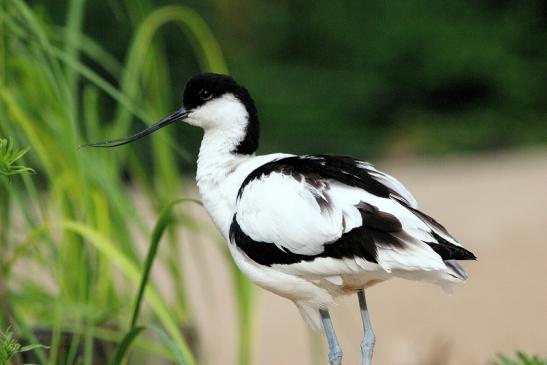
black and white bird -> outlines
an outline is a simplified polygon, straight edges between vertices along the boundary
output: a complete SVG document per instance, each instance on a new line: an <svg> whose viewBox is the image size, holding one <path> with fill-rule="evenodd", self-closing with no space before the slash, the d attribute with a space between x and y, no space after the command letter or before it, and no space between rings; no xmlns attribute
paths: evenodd
<svg viewBox="0 0 547 365"><path fill-rule="evenodd" d="M357 293L364 329L364 337L361 345L363 365L370 365L375 341L365 299L364 289L393 277L430 282L447 290L467 279L467 274L456 260L474 260L475 255L461 246L440 223L419 210L415 199L397 179L376 169L370 163L343 156L274 154L256 155L259 139L259 122L256 107L248 91L229 76L205 72L190 79L185 88L182 109L135 135L111 141L85 145L96 147L111 147L131 142L173 122L181 121L204 129L197 165L197 185L205 208L227 242L234 260L240 269L256 285L293 301L308 324L315 329L323 328L328 340L330 365L341 364L342 355L328 311L338 296Z"/></svg>

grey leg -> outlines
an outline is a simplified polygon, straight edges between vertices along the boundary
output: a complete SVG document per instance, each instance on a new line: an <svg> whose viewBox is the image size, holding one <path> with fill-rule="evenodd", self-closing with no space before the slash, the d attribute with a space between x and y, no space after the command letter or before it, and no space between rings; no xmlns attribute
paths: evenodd
<svg viewBox="0 0 547 365"><path fill-rule="evenodd" d="M369 317L364 290L362 289L357 292L361 314L364 331L364 337L361 343L362 361L362 365L371 365L372 361L373 353L375 342L375 335L373 331L371 322Z"/></svg>
<svg viewBox="0 0 547 365"><path fill-rule="evenodd" d="M341 365L343 353L342 352L336 336L328 310L319 310L323 324L325 335L326 335L329 348L329 352L328 356L330 365Z"/></svg>

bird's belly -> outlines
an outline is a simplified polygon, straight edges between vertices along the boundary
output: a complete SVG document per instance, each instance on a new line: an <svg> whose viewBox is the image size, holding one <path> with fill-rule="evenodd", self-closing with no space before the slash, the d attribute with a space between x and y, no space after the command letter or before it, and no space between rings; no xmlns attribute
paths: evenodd
<svg viewBox="0 0 547 365"><path fill-rule="evenodd" d="M304 301L312 301L316 303L318 307L325 307L331 304L335 299L328 290L318 285L308 278L290 274L277 270L274 268L256 263L249 258L233 243L228 243L230 251L235 262L239 269L255 284L262 288L281 296L292 300L296 302Z"/></svg>
<svg viewBox="0 0 547 365"><path fill-rule="evenodd" d="M379 273L368 273L357 275L346 275L342 276L343 283L340 287L340 290L346 294L351 294L357 291L357 290L369 288L390 278L391 276L386 273Z"/></svg>
<svg viewBox="0 0 547 365"><path fill-rule="evenodd" d="M230 251L237 266L252 282L261 287L274 293L292 300L296 302L313 298L314 302L320 303L320 306L329 306L336 297L352 293L360 289L366 288L390 278L390 275L375 264L369 268L369 271L357 270L353 271L342 266L337 272L332 267L321 275L321 268L314 272L302 268L302 265L308 266L314 262L285 265L275 265L269 266L258 264L245 255L233 242L228 242ZM320 259L316 268L322 266Z"/></svg>
<svg viewBox="0 0 547 365"><path fill-rule="evenodd" d="M318 277L305 277L305 278L319 287L326 290L335 298L339 296L352 294L359 290L368 288L391 278L390 274L383 271L376 271L374 272L364 272L352 274L346 274Z"/></svg>

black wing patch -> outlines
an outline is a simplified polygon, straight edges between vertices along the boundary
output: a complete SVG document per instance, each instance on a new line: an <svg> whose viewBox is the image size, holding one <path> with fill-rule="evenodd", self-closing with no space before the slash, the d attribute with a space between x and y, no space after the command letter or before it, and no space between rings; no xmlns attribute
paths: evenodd
<svg viewBox="0 0 547 365"><path fill-rule="evenodd" d="M402 230L402 225L400 221L393 215L385 212L381 212L378 208L370 204L362 202L357 205L357 207L360 212L363 219L363 222L368 228L375 229L386 232L398 232Z"/></svg>
<svg viewBox="0 0 547 365"><path fill-rule="evenodd" d="M438 234L432 228L431 233L438 243L424 242L427 244L444 260L476 260L476 256L470 251L460 246L453 244ZM443 225L430 216L416 209L411 207L404 203L401 203L408 209L421 219L425 223L431 227L433 227L455 240Z"/></svg>
<svg viewBox="0 0 547 365"><path fill-rule="evenodd" d="M267 242L257 242L247 235L240 227L234 214L230 230L230 241L235 244L250 258L260 264L268 266L275 264L292 264L304 261L311 261L321 257L328 257L337 259L348 258L362 258L370 262L377 263L377 244L401 248L406 244L389 233L401 231L401 224L396 217L388 213L382 212L370 204L360 203L358 208L363 218L363 225L355 228L345 233L336 241L324 244L324 249L322 253L315 255L305 255L291 252L288 248L280 248L275 244Z"/></svg>
<svg viewBox="0 0 547 365"><path fill-rule="evenodd" d="M460 246L455 245L451 243L432 231L432 234L439 243L435 243L425 242L427 244L445 261L450 260L476 260L476 256L470 251Z"/></svg>
<svg viewBox="0 0 547 365"><path fill-rule="evenodd" d="M398 193L387 187L375 179L368 170L351 157L343 156L315 155L313 156L292 156L269 162L257 168L246 177L241 186L238 193L238 198L240 197L245 187L252 181L275 172L291 176L298 181L304 180L311 185L317 187L323 185L325 179L331 179L336 180L346 185L359 188L379 197L388 198L392 195L400 197Z"/></svg>

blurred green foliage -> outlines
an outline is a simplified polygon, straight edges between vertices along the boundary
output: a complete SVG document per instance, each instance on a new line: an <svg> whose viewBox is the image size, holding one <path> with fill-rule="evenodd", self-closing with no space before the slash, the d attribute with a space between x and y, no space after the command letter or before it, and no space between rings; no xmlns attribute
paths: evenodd
<svg viewBox="0 0 547 365"><path fill-rule="evenodd" d="M547 359L542 359L537 356L531 356L519 351L516 355L516 359L514 360L503 355L499 355L499 361L493 363L492 365L547 365Z"/></svg>
<svg viewBox="0 0 547 365"><path fill-rule="evenodd" d="M233 75L250 89L256 100L262 121L262 153L282 150L295 153L345 153L365 157L381 154L423 153L432 154L487 150L541 144L547 141L547 5L543 0L519 1L494 1L490 0L449 2L416 0L374 1L329 1L189 0L184 2L206 19L219 39ZM98 0L87 5L84 24L85 32L102 43L117 59L122 59L138 11L145 13L156 7L173 1L155 0L139 7L129 6L129 1ZM161 31L162 43L170 65L168 88L172 106L180 103L182 87L187 79L200 68L195 59L187 57L193 46L181 40L180 34L168 26ZM179 143L195 151L199 142L199 132L187 128L176 132ZM41 0L40 5L61 22L64 9L63 1Z"/></svg>
<svg viewBox="0 0 547 365"><path fill-rule="evenodd" d="M269 133L268 141L281 141L301 152L308 151L348 152L359 156L377 153L438 153L499 148L547 141L547 4L543 1L462 1L454 2L411 0L394 1L287 2L281 7L278 2L257 2L242 19L250 19L248 55L256 48L257 57L246 64L238 61L246 56L233 56L230 47L225 48L229 60L239 59L233 70L250 80L271 124L265 128ZM276 145L275 150L288 146Z"/></svg>
<svg viewBox="0 0 547 365"><path fill-rule="evenodd" d="M131 363L147 363L159 357L191 365L197 362L197 346L190 333L195 327L181 265L183 236L190 240L206 237L215 240L219 238L204 230L187 214L173 211L173 220L162 224L168 245L144 265L138 248L139 238L149 236L146 213L154 215L181 193L184 180L176 163L189 154L178 148L167 133L149 141L147 158L140 158L135 148L118 149L115 153L76 149L81 142L129 133L133 121L148 123L166 113L171 107L170 89L166 87L170 68L157 32L168 25L175 26L180 42L192 45L185 57L194 59L200 69L226 73L227 69L218 43L206 22L191 8L178 5L150 7L147 0L128 2L126 8L131 15L130 38L124 45L124 56L113 55L83 30L91 3L81 0L66 1L61 20L55 20L57 13L43 4L29 4L22 0L0 0L0 136L8 136L14 140L0 139L0 167L2 174L19 174L11 181L0 177L0 328L11 326L24 343L46 343L49 349L37 348L22 355L24 361L45 364L103 364L109 361L116 343L124 342L124 355L130 346L136 350ZM239 323L239 356L243 365L250 357L252 298L249 284L239 271L232 270ZM137 303L145 302L140 318L160 341L152 341L149 333L127 343L124 339L133 296L141 280L145 276L146 289L142 283ZM147 276L153 260L168 274L161 280ZM37 171L35 175L24 174L27 164ZM29 146L32 151L20 150L14 146ZM228 250L223 245L218 247L229 258ZM194 255L200 256L200 246L196 244ZM176 229L188 231L188 237Z"/></svg>

